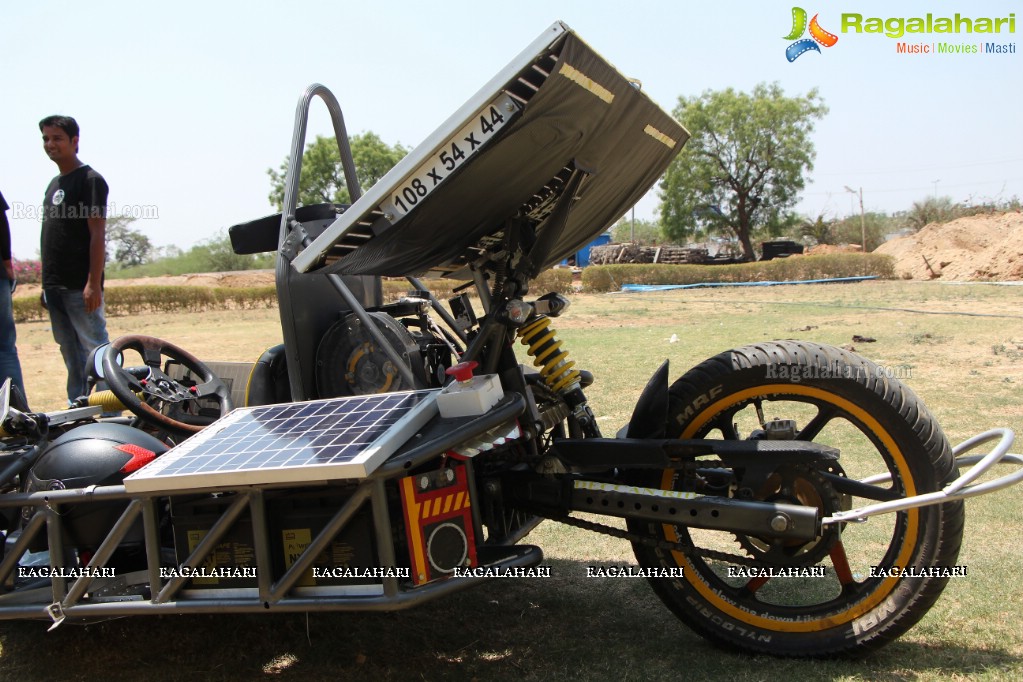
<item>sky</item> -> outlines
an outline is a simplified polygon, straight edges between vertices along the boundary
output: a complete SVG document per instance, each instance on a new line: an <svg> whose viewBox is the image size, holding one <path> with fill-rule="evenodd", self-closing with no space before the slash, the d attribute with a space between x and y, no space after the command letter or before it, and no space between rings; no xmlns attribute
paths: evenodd
<svg viewBox="0 0 1023 682"><path fill-rule="evenodd" d="M680 97L726 88L749 91L759 82L778 82L789 96L801 95L816 87L830 110L814 130L816 161L796 209L807 216L842 217L859 212L858 197L844 188L862 192L866 211L898 212L931 195L975 202L1023 197L1023 59L1017 37L1023 29L1023 2L796 1L839 41L788 63L793 2L577 1L304 2L98 2L4 2L0 7L0 190L8 201L15 259L38 258L39 234L38 206L56 168L43 153L38 121L57 112L75 117L81 126L80 157L107 178L111 213L143 216L132 225L157 245L187 248L237 223L272 213L268 168L278 168L290 148L297 100L309 83L323 83L339 98L350 135L371 129L387 142L414 147L555 20L563 21L627 76L641 80L644 91L669 112ZM901 42L1013 45L1013 54L898 54L896 38L841 30L843 13L882 18L939 16L1006 17L1019 11L1017 33L905 35ZM325 108L315 102L306 139L333 134ZM653 191L635 209L636 218L654 219L659 201Z"/></svg>

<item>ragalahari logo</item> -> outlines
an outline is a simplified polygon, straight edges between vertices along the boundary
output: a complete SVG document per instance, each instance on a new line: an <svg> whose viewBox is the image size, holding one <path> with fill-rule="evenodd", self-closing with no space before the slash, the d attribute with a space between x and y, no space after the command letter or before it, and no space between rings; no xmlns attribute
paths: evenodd
<svg viewBox="0 0 1023 682"><path fill-rule="evenodd" d="M811 50L821 53L819 45L826 47L833 47L838 41L838 37L822 28L817 21L819 15L815 14L807 27L807 12L799 7L792 7L792 31L784 38L788 40L796 40L785 51L786 57L789 62L793 62L803 54ZM807 29L812 38L801 38Z"/></svg>

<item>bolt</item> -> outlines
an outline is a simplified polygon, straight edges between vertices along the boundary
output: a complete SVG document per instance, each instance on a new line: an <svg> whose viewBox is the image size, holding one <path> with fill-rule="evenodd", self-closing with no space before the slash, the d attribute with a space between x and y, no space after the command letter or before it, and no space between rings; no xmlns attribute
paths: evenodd
<svg viewBox="0 0 1023 682"><path fill-rule="evenodd" d="M790 527L790 519L784 514L779 513L772 518L770 522L770 527L777 532L782 532L788 530Z"/></svg>

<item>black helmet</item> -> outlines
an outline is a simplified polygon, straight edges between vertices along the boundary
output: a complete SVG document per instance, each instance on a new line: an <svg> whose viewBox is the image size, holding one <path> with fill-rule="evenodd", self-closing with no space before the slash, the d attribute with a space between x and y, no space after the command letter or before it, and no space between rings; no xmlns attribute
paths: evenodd
<svg viewBox="0 0 1023 682"><path fill-rule="evenodd" d="M26 489L31 492L120 484L126 476L166 451L168 447L153 436L124 424L110 423L95 423L81 426L61 435L49 445L28 475ZM68 507L61 516L68 544L79 551L93 551L98 547L127 505L126 501L78 503ZM127 535L120 546L144 542L140 520ZM45 547L45 536L41 533L36 539L34 551ZM34 513L31 508L26 508L28 514Z"/></svg>

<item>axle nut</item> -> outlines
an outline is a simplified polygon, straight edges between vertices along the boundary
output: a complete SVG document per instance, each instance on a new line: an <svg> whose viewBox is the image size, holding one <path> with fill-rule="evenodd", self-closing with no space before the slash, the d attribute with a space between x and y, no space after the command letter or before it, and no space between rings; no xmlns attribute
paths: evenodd
<svg viewBox="0 0 1023 682"><path fill-rule="evenodd" d="M771 529L777 532L783 532L789 530L791 523L789 518L786 514L778 513L771 519L770 524Z"/></svg>

